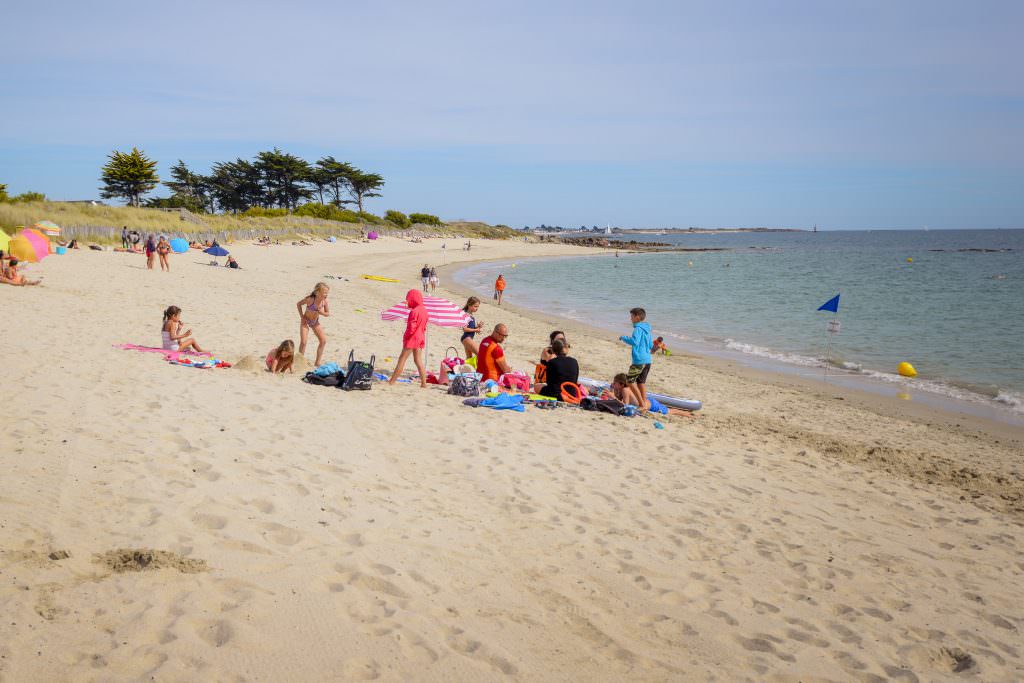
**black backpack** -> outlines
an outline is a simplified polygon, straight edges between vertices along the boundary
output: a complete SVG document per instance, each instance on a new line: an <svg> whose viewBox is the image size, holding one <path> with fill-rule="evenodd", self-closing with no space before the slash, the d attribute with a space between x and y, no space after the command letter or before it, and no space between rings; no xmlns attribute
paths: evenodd
<svg viewBox="0 0 1024 683"><path fill-rule="evenodd" d="M588 396L583 398L580 403L580 407L584 410L611 413L609 414L621 416L625 414L625 404L616 399L600 399Z"/></svg>
<svg viewBox="0 0 1024 683"><path fill-rule="evenodd" d="M307 372L302 380L313 385L321 386L340 387L344 383L345 377L345 373L341 371L324 376L317 375L313 372Z"/></svg>
<svg viewBox="0 0 1024 683"><path fill-rule="evenodd" d="M341 388L347 391L354 390L369 390L372 386L375 359L375 355L371 355L370 362L358 361L354 360L354 350L351 350L349 356L347 369Z"/></svg>

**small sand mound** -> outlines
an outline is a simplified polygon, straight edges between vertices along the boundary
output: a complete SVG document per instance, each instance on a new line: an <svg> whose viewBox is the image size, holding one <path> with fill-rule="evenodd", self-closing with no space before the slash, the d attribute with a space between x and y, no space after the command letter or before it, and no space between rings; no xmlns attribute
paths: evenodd
<svg viewBox="0 0 1024 683"><path fill-rule="evenodd" d="M253 356L244 356L232 365L233 369L251 372L262 372L266 370L266 362Z"/></svg>
<svg viewBox="0 0 1024 683"><path fill-rule="evenodd" d="M296 355L293 365L294 372L304 374L314 368L305 357L301 355Z"/></svg>
<svg viewBox="0 0 1024 683"><path fill-rule="evenodd" d="M94 556L96 561L116 573L133 572L166 569L173 569L183 573L197 573L208 569L205 560L185 558L177 554L166 551L147 549L118 549Z"/></svg>

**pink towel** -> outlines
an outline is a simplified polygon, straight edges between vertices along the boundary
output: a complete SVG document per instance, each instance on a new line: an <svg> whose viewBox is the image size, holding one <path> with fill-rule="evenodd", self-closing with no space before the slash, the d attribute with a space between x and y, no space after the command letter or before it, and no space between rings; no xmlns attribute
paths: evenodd
<svg viewBox="0 0 1024 683"><path fill-rule="evenodd" d="M206 358L212 357L212 354L205 353L199 354L189 352L169 350L153 347L142 346L134 344L115 344L113 347L124 350L131 350L145 352L155 352L163 354L165 360L179 360L183 357L194 356Z"/></svg>

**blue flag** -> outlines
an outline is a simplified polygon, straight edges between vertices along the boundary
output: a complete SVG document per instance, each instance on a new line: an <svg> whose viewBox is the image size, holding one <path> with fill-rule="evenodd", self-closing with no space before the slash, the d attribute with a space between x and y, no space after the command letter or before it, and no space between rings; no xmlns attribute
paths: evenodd
<svg viewBox="0 0 1024 683"><path fill-rule="evenodd" d="M827 311L837 313L838 311L840 296L838 293L836 296L832 298L822 305L816 310L820 311Z"/></svg>

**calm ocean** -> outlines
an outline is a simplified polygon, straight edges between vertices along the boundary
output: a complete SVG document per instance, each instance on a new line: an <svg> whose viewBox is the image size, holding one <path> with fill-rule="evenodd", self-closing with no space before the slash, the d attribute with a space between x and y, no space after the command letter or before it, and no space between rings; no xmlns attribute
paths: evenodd
<svg viewBox="0 0 1024 683"><path fill-rule="evenodd" d="M841 331L832 338L831 360L846 371L963 399L985 402L1024 414L1024 230L915 231L835 231L812 233L727 233L637 237L695 248L724 248L722 252L601 255L588 257L532 260L474 265L456 272L455 281L488 295L499 270L508 279L508 302L628 333L628 308L643 305L655 332L671 344L744 354L770 363L824 367L830 314L815 309L839 292ZM894 374L901 360L912 362L920 375L911 383Z"/></svg>

